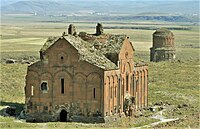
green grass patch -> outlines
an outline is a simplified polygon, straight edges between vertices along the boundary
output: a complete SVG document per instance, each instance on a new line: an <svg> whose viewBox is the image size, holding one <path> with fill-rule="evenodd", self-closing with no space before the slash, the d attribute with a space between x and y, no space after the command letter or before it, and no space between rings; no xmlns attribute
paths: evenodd
<svg viewBox="0 0 200 129"><path fill-rule="evenodd" d="M124 26L157 27L188 27L192 30L171 30L175 34L176 54L177 60L181 60L174 62L163 62L155 63L149 62L149 49L152 45L152 35L155 30L117 29L105 29L104 33L123 34L127 34L132 42L136 50L134 54L136 61L146 61L149 66L149 99L149 105L162 102L163 103L168 103L171 105L171 109L163 112L163 115L169 118L179 118L181 119L175 122L164 123L156 126L156 127L169 128L198 128L199 124L199 107L200 109L199 100L200 97L199 92L199 79L200 75L199 54L199 26L193 26L192 24L188 24L160 22L129 22L125 21L123 22L112 21L108 22L105 22L104 26ZM11 18L8 23L3 23L1 27L1 60L5 61L7 59L14 59L18 60L25 59L32 57L39 59L39 50L49 36L57 36L61 35L63 31L67 31L67 26L69 22L54 23L34 21L29 20L13 23L15 18ZM1 92L0 96L1 100L0 109L2 114L2 109L8 106L13 106L17 107L17 112L18 114L24 105L24 95L25 78L27 70L27 65L23 64L7 64L1 63L0 76L0 88ZM12 117L6 117L0 116L0 128L21 128L45 128L49 129L58 128L79 128L83 129L94 128L122 128L137 127L149 124L158 121L149 117L153 113L147 111L145 115L138 118L125 118L111 124L99 124L69 123L52 122L46 123L27 123L24 121L19 121ZM80 22L74 22L78 32L83 31L91 33L95 33L96 22L91 22L84 21ZM182 106L186 104L188 106Z"/></svg>

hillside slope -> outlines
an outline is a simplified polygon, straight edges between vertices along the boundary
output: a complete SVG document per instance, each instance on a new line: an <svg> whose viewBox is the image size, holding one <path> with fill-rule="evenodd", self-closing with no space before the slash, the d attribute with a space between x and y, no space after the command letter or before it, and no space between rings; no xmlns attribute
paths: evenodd
<svg viewBox="0 0 200 129"><path fill-rule="evenodd" d="M83 11L89 11L105 13L114 13L121 14L119 13L132 14L136 14L146 12L162 13L173 14L198 14L199 10L199 1L181 1L177 0L171 1L137 1L133 0L133 1L129 0L119 1L121 0L116 1L108 0L107 1L103 0L98 1L94 0L95 1L87 0L70 0L66 1L62 0L47 0L43 1L39 0L28 0L24 1L14 0L17 2L5 2L5 4L2 4L2 12L5 13L33 13L50 14L67 13Z"/></svg>

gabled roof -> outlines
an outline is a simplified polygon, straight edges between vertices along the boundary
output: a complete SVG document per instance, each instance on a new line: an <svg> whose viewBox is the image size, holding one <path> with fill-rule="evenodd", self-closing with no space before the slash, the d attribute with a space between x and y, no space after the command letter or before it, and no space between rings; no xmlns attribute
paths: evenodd
<svg viewBox="0 0 200 129"><path fill-rule="evenodd" d="M44 52L52 45L61 37L56 36L58 37L49 37L45 43L40 50L40 52Z"/></svg>
<svg viewBox="0 0 200 129"><path fill-rule="evenodd" d="M89 38L81 37L85 40L89 42L94 46L98 45L99 47L98 51L99 51L104 54L115 53L119 53L123 44L123 42L126 38L128 36L124 35L120 35L108 34L103 34L98 36L88 34L84 36L91 37Z"/></svg>
<svg viewBox="0 0 200 129"><path fill-rule="evenodd" d="M103 54L114 53L119 53L123 44L123 43L127 36L125 35L111 35L111 34L107 36L107 38L106 42L102 43L102 45L100 49L99 49Z"/></svg>
<svg viewBox="0 0 200 129"><path fill-rule="evenodd" d="M117 66L103 55L104 54L100 52L95 49L90 43L83 40L79 37L77 36L65 35L67 36L57 37L53 37L48 39L47 41L43 46L40 51L43 52L44 52L49 48L55 43L62 38L63 38L71 44L78 52L80 54L79 57L80 60L85 61L96 66L105 70L117 69Z"/></svg>

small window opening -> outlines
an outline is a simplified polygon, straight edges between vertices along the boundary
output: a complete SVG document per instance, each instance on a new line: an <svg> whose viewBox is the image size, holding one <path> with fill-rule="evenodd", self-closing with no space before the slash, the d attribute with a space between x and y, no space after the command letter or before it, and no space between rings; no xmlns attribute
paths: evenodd
<svg viewBox="0 0 200 129"><path fill-rule="evenodd" d="M48 92L47 91L47 82L42 82L41 85L41 89L43 92L44 93Z"/></svg>
<svg viewBox="0 0 200 129"><path fill-rule="evenodd" d="M64 94L64 79L62 77L61 82L61 93Z"/></svg>
<svg viewBox="0 0 200 129"><path fill-rule="evenodd" d="M34 86L31 86L31 96L34 96Z"/></svg>
<svg viewBox="0 0 200 129"><path fill-rule="evenodd" d="M63 58L65 57L61 56L61 60L65 59Z"/></svg>
<svg viewBox="0 0 200 129"><path fill-rule="evenodd" d="M94 87L93 92L93 97L95 100L96 96L96 92Z"/></svg>
<svg viewBox="0 0 200 129"><path fill-rule="evenodd" d="M127 74L126 79L126 91L128 91L129 78Z"/></svg>

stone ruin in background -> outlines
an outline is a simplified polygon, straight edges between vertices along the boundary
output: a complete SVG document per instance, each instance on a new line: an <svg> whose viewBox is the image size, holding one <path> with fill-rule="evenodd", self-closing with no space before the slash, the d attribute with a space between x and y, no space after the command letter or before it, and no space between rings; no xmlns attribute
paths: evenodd
<svg viewBox="0 0 200 129"><path fill-rule="evenodd" d="M99 23L98 23L96 27L96 34L97 36L103 34L103 25Z"/></svg>
<svg viewBox="0 0 200 129"><path fill-rule="evenodd" d="M160 29L156 30L153 34L153 45L150 49L150 61L156 62L163 61L171 61L175 60L175 50L174 35L170 30L164 29Z"/></svg>
<svg viewBox="0 0 200 129"><path fill-rule="evenodd" d="M76 27L72 24L70 24L68 30L68 34L72 35L76 35Z"/></svg>

